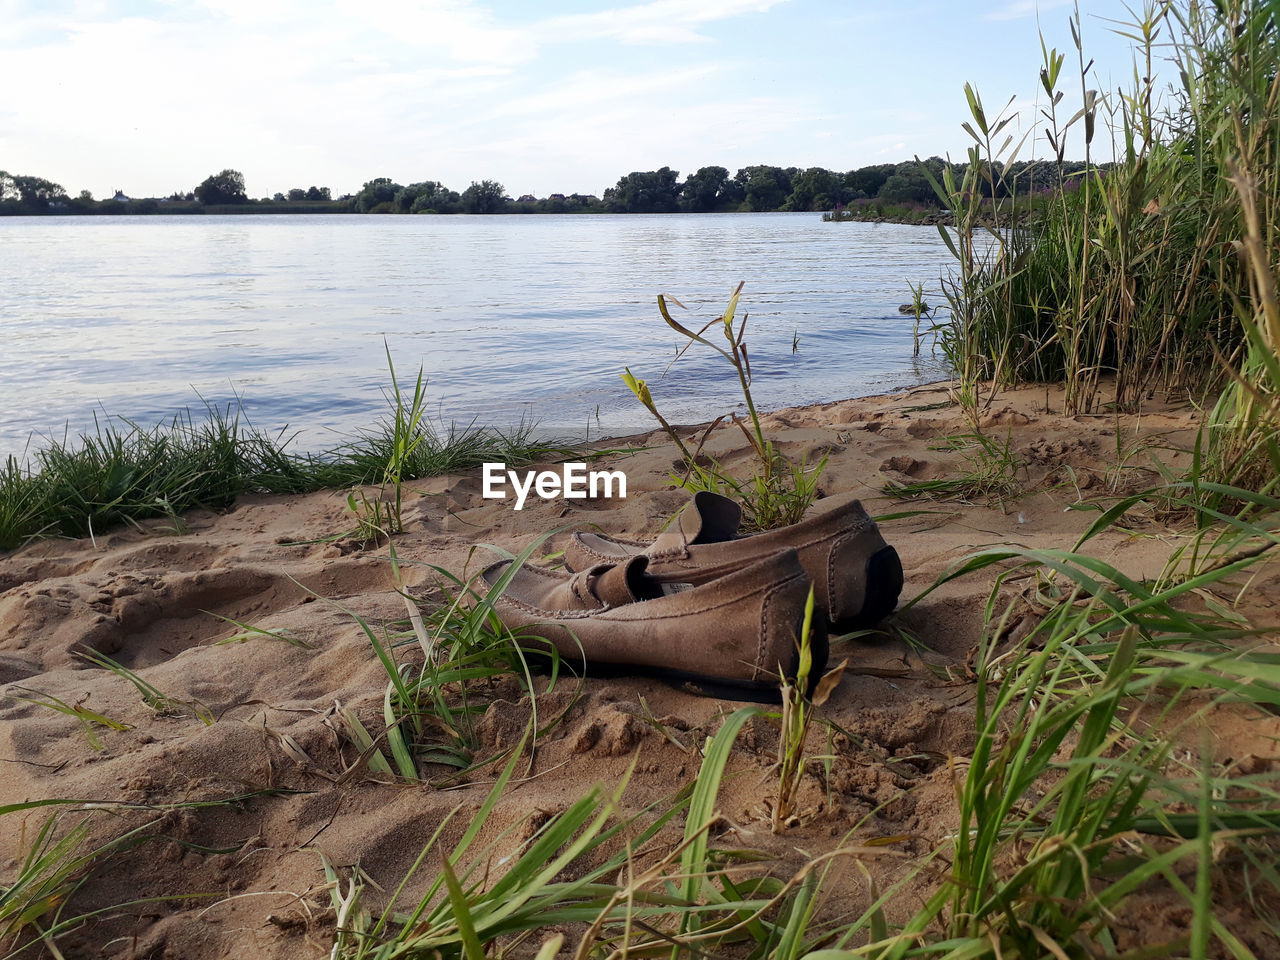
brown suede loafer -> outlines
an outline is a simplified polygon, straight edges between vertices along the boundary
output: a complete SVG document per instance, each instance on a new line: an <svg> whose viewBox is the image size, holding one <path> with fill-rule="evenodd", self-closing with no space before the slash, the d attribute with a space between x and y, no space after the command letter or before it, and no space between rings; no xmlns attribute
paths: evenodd
<svg viewBox="0 0 1280 960"><path fill-rule="evenodd" d="M780 675L793 677L798 663L798 644L810 582L794 550L780 550L715 580L676 592L646 571L651 560L640 554L618 563L594 565L576 574L525 565L519 568L493 606L504 626L521 636L541 637L552 645L569 668L585 665L589 673L609 675L647 674L694 687L697 692L737 699L778 700ZM815 606L810 681L815 683L824 671L828 653L825 618ZM513 561L493 563L480 574L485 585L492 588Z"/></svg>
<svg viewBox="0 0 1280 960"><path fill-rule="evenodd" d="M742 510L733 500L705 491L696 493L667 531L652 541L623 540L592 533L574 533L565 551L565 564L572 569L583 569L601 563L616 563L641 553L649 558L648 574L662 583L699 585L718 579L780 549L794 547L804 568L814 583L816 605L826 611L832 633L841 633L873 625L895 608L903 583L903 571L896 550L885 542L876 525L857 500L849 500L788 527L743 537L737 535Z"/></svg>

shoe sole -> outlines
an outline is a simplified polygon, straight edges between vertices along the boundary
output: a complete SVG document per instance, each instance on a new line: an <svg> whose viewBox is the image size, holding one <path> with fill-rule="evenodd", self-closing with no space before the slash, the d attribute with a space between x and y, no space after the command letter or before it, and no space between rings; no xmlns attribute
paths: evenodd
<svg viewBox="0 0 1280 960"><path fill-rule="evenodd" d="M897 604L904 582L904 573L898 553L894 547L886 545L871 556L867 562L864 581L865 589L862 609L854 616L831 624L831 635L836 636L873 626L893 611Z"/></svg>

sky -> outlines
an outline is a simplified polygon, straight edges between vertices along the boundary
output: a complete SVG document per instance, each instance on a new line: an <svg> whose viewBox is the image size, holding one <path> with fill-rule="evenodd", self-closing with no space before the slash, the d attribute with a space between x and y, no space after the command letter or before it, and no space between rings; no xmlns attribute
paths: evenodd
<svg viewBox="0 0 1280 960"><path fill-rule="evenodd" d="M937 154L962 160L969 142L964 84L972 83L992 116L1012 98L1017 138L1028 132L1045 98L1039 87L1040 39L1068 55L1061 112L1071 115L1080 100L1068 0L613 0L0 0L0 169L46 177L73 194L159 196L187 190L227 166L242 172L252 198L317 184L341 196L382 175L404 184L432 179L460 192L474 180L498 180L511 196L602 192L630 171L671 167L684 176L706 165L820 166L839 171ZM1133 17L1124 3L1080 1L1086 58L1096 61L1088 85L1106 90L1129 86L1133 73L1132 43L1114 31ZM1046 155L1043 137L1035 133L1020 156ZM1067 154L1083 156L1078 141Z"/></svg>

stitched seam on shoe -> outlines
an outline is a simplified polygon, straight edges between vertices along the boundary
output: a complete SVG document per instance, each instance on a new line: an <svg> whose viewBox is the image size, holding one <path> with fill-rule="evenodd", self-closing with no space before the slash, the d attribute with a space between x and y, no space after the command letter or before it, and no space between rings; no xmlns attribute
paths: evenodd
<svg viewBox="0 0 1280 960"><path fill-rule="evenodd" d="M852 615L857 612L840 614L837 610L837 602L843 610L843 598L836 590L836 559L841 547L852 540L856 534L851 534L837 540L832 546L827 556L827 604L833 620Z"/></svg>
<svg viewBox="0 0 1280 960"><path fill-rule="evenodd" d="M555 581L559 583L567 583L569 578L554 571L549 570L529 564L525 564L520 569L517 575L524 574L536 575L546 580Z"/></svg>
<svg viewBox="0 0 1280 960"><path fill-rule="evenodd" d="M652 560L664 560L684 558L689 555L687 547L679 547L656 551L647 550L646 555Z"/></svg>
<svg viewBox="0 0 1280 960"><path fill-rule="evenodd" d="M814 539L805 541L806 545L822 542L846 532L859 532L875 525L874 521L861 505L854 511L854 502L849 502L833 510L827 511L802 521L789 527L778 529L777 533L798 528L814 528L807 532ZM835 518L843 518L850 525L839 527L829 533L822 533L818 530L825 525L830 525ZM767 536L775 531L766 532L739 537L725 543L734 543L749 542L756 537ZM856 517L850 521L844 515L856 512ZM801 549L794 542L787 545Z"/></svg>
<svg viewBox="0 0 1280 960"><path fill-rule="evenodd" d="M651 540L631 540L623 538L617 538L599 534L595 534L598 538L607 542L624 546L637 548L642 551L648 548L654 542ZM574 538L581 548L589 552L598 553L595 549L586 545L582 539L581 534L575 534Z"/></svg>
<svg viewBox="0 0 1280 960"><path fill-rule="evenodd" d="M577 548L585 555L590 558L595 562L615 562L624 558L619 555L606 555L584 545L581 541L577 541Z"/></svg>
<svg viewBox="0 0 1280 960"><path fill-rule="evenodd" d="M588 545L582 540L581 535L575 534L572 539L576 549L584 555L599 563L615 563L630 558L625 554L606 554ZM601 536L601 539L626 547L636 548L638 552L644 552L653 541L635 541Z"/></svg>
<svg viewBox="0 0 1280 960"><path fill-rule="evenodd" d="M842 527L820 535L816 535L799 543L793 542L779 543L776 549L791 547L800 552L806 551L843 537L855 536L875 527L875 523L869 517L860 519L850 526ZM705 546L709 548L732 545L737 546L750 545L755 537L764 535L756 535L725 542L724 544L710 544Z"/></svg>
<svg viewBox="0 0 1280 960"><path fill-rule="evenodd" d="M775 594L786 586L785 582L774 587L767 592L762 605L760 629L759 634L760 638L752 676L753 683L759 678L762 663L768 643L768 617L769 607Z"/></svg>
<svg viewBox="0 0 1280 960"><path fill-rule="evenodd" d="M617 608L603 603L599 608L575 610L552 608L543 608L511 596L504 595L497 600L498 605L507 604L534 615L540 615L544 619L538 622L553 624L561 620L589 618ZM556 619L545 619L553 615Z"/></svg>
<svg viewBox="0 0 1280 960"><path fill-rule="evenodd" d="M708 613L740 602L763 591L772 592L785 587L793 581L806 579L806 574L801 571L776 583L752 587L722 601L694 608L685 609L678 612L653 616L652 619L663 620L680 618L696 613ZM619 611L627 609L630 605L612 607L610 611ZM688 593L677 596L688 597Z"/></svg>

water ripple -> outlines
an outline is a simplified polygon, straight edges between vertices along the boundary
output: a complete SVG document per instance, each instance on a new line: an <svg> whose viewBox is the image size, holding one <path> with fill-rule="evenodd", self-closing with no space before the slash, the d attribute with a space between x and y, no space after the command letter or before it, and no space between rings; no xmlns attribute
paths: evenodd
<svg viewBox="0 0 1280 960"><path fill-rule="evenodd" d="M386 342L403 382L423 367L433 411L441 420L509 425L533 418L552 434L647 429L650 425L617 376L624 365L647 379L670 420L707 420L737 404L736 380L722 358L698 347L669 367L681 340L657 316L655 294L671 293L691 309L677 317L696 327L717 315L733 284L743 279L756 399L764 408L837 399L946 375L939 359L911 356L912 318L897 313L911 283L923 282L932 300L949 257L934 228L821 222L815 213L704 216L0 218L0 318L7 346L0 358L0 457L92 424L95 411L156 423L185 408L242 397L249 417L262 429L296 429L300 447L322 448L365 427L385 408Z"/></svg>

